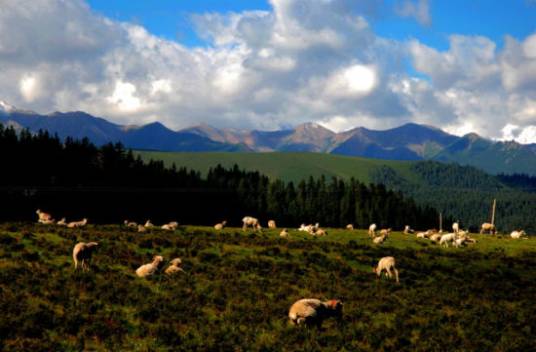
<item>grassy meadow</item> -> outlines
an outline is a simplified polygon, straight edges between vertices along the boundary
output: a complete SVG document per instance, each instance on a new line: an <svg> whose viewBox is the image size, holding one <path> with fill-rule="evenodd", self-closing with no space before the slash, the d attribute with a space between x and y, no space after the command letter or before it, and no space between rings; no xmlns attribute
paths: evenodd
<svg viewBox="0 0 536 352"><path fill-rule="evenodd" d="M518 240L474 234L479 243L465 248L440 248L428 241L395 232L384 245L373 245L365 232L329 229L327 237L315 238L292 229L288 240L279 238L279 230L265 230L261 233L244 232L233 227L219 232L207 227L184 226L173 232L154 231L141 234L123 227L98 225L76 230L26 223L0 223L0 351L78 351L82 350L151 351L527 351L536 349L536 284L536 239ZM293 302L303 297L338 298L345 304L342 322L326 321L321 330L293 327L288 322L288 309ZM137 267L150 261L155 254L163 255L166 261L181 256L186 273L169 278L162 274L148 279L137 278L134 272ZM74 272L71 255L73 246L79 241L99 241L90 272ZM400 274L400 285L385 278L378 280L371 270L380 257L395 256Z"/></svg>

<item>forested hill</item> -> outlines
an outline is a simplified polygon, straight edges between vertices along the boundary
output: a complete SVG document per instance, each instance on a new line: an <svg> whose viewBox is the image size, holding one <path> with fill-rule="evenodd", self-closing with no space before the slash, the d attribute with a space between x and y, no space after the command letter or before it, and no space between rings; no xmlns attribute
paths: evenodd
<svg viewBox="0 0 536 352"><path fill-rule="evenodd" d="M410 199L397 192L387 190L383 185L366 185L356 180L313 178L296 183L271 179L255 171L244 171L235 166L231 168L216 166L203 175L184 167L165 167L162 161L144 161L118 144L108 144L97 148L86 139L79 141L68 138L63 142L45 132L34 134L24 131L18 133L12 128L6 129L0 126L0 156L7 167L0 175L0 220L34 220L36 208L50 212L58 218L65 217L69 220L88 217L91 222L120 223L124 219L143 221L149 218L156 222L175 220L181 223L211 225L226 219L230 225L239 225L244 214L256 216L264 223L270 218L275 218L281 226L298 226L303 222L311 223L319 222L324 226L345 226L348 222L364 228L374 221L380 226L402 228L407 222L425 228L436 226L438 213L431 208L418 206Z"/></svg>

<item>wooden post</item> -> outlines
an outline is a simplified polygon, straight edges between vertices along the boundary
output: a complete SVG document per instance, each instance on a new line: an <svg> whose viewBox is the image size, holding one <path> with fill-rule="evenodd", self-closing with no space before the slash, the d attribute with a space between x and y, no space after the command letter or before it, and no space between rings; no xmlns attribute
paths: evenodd
<svg viewBox="0 0 536 352"><path fill-rule="evenodd" d="M442 214L440 211L439 216L439 231L442 232Z"/></svg>
<svg viewBox="0 0 536 352"><path fill-rule="evenodd" d="M494 225L495 218L496 204L496 199L493 200L492 213L491 224Z"/></svg>

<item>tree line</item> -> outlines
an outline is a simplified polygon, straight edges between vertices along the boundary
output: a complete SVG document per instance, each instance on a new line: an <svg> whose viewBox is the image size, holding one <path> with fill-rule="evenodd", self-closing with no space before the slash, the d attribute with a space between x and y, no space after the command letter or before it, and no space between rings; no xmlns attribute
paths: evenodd
<svg viewBox="0 0 536 352"><path fill-rule="evenodd" d="M350 223L360 227L366 227L373 222L386 227L401 228L407 224L424 228L437 227L438 212L428 206L420 206L400 192L386 189L384 185L366 185L354 179L349 180L318 178L310 178L297 183L272 180L258 172L244 171L235 166L229 169L216 165L204 178L199 172L176 166L167 167L160 161L145 162L118 143L97 147L87 140L61 139L44 131L33 134L26 130L18 131L0 125L0 156L5 166L4 172L0 173L1 220L29 220L37 208L50 212L56 217L78 218L88 217L91 222L113 223L125 219L144 221L149 218L155 222L176 220L182 223L210 225L226 219L230 224L239 225L243 215L256 216L265 222L268 218L276 219L280 226L297 226L301 223L319 222L324 226L340 227Z"/></svg>

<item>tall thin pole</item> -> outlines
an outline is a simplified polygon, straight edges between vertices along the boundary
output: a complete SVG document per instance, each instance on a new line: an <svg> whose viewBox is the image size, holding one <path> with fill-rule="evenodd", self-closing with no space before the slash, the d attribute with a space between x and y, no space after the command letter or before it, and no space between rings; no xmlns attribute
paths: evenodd
<svg viewBox="0 0 536 352"><path fill-rule="evenodd" d="M441 233L442 231L442 214L440 211L439 216L439 229Z"/></svg>
<svg viewBox="0 0 536 352"><path fill-rule="evenodd" d="M495 218L496 204L496 199L494 199L493 202L492 211L492 215L491 224L494 225Z"/></svg>

